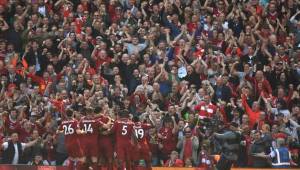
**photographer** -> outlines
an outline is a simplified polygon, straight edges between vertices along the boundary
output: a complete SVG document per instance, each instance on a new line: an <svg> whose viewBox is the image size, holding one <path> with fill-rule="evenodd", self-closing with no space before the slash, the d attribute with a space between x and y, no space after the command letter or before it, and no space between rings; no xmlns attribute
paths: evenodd
<svg viewBox="0 0 300 170"><path fill-rule="evenodd" d="M223 142L222 148L221 157L216 166L217 170L230 170L231 167L234 162L237 161L238 157L238 152L240 148L241 136L241 135L238 131L238 124L237 124L233 122L230 125L230 130L222 134L214 133L214 137L218 140L222 140Z"/></svg>

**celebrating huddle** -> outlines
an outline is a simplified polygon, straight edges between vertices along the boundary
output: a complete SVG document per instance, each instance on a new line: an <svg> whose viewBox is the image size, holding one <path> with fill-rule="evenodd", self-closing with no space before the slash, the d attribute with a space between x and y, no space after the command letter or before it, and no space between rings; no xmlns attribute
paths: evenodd
<svg viewBox="0 0 300 170"><path fill-rule="evenodd" d="M144 159L147 169L151 169L151 153L148 145L146 131L154 125L150 114L149 118L150 122L148 123L141 122L138 117L134 117L132 120L128 117L130 113L126 110L120 111L116 120L111 119L109 115L100 114L96 114L93 108L85 108L84 111L86 116L80 118L79 120L74 117L74 112L70 109L66 110L64 119L56 132L65 134L65 144L69 157L69 169L72 170L76 168L78 170L86 169L87 165L91 169L97 169L98 165L105 165L109 170L113 168L113 157L115 157L117 161L117 165L119 169L132 169L136 166L140 159Z"/></svg>

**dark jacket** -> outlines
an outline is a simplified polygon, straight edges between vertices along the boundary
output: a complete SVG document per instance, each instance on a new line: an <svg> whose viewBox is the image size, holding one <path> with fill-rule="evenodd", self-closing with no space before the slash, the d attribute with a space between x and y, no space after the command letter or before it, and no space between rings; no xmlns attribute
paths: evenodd
<svg viewBox="0 0 300 170"><path fill-rule="evenodd" d="M24 80L22 76L16 73L15 74L15 75L8 74L7 76L8 82L10 85L11 83L14 84L19 87L19 86Z"/></svg>
<svg viewBox="0 0 300 170"><path fill-rule="evenodd" d="M8 143L8 147L3 153L2 164L12 164L15 153L15 148L13 143L11 142L13 141L9 141ZM18 151L19 155L19 159L18 162L19 164L22 160L22 152L23 154L22 146L21 142L17 142Z"/></svg>
<svg viewBox="0 0 300 170"><path fill-rule="evenodd" d="M40 65L41 70L37 73L40 73L37 75L42 75L41 73L45 70L49 62L46 56L42 55L43 54L39 51L35 52L31 50L25 57L25 59L29 66L37 65L37 60Z"/></svg>
<svg viewBox="0 0 300 170"><path fill-rule="evenodd" d="M217 134L215 137L218 139L223 141L222 148L222 155L227 159L232 161L236 161L238 158L238 153L240 149L241 138L241 134L237 132L232 131L228 131L222 134Z"/></svg>
<svg viewBox="0 0 300 170"><path fill-rule="evenodd" d="M231 93L231 89L228 86L224 85L220 87L216 86L214 86L214 90L215 92L213 96L213 101L217 103L219 98L220 100L221 98L221 100L226 102L230 102L230 99L232 95ZM218 96L219 94L216 94L219 93L219 92L217 92L217 91L219 87L220 90L220 96Z"/></svg>
<svg viewBox="0 0 300 170"><path fill-rule="evenodd" d="M250 149L249 154L251 155L264 152L266 151L266 147L265 143L262 139L258 141L255 141L250 147ZM253 163L253 167L258 168L263 168L270 167L270 166L269 162L265 159L263 159L259 157L252 156Z"/></svg>
<svg viewBox="0 0 300 170"><path fill-rule="evenodd" d="M198 153L199 145L199 141L198 137L194 136L192 136L192 160L194 164L198 164ZM183 138L182 139L178 141L177 145L177 149L181 150L180 151L180 159L183 160L184 156L184 151L186 142L186 138L185 137Z"/></svg>

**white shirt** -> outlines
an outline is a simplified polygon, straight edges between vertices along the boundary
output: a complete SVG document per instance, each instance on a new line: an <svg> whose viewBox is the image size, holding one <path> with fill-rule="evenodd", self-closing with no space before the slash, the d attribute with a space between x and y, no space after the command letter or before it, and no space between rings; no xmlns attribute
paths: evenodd
<svg viewBox="0 0 300 170"><path fill-rule="evenodd" d="M151 94L153 91L153 87L150 85L146 85L145 87L142 83L141 85L138 85L135 91L145 91L146 90L148 94Z"/></svg>
<svg viewBox="0 0 300 170"><path fill-rule="evenodd" d="M15 153L13 159L12 164L18 164L19 159L18 146L17 144L14 144ZM8 142L4 142L2 145L2 146L5 151L8 147ZM25 145L25 143L21 143L22 149L23 151L25 148L26 143Z"/></svg>
<svg viewBox="0 0 300 170"><path fill-rule="evenodd" d="M229 26L228 28L228 22L226 20L223 24L222 22L222 26L224 30L228 30Z"/></svg>
<svg viewBox="0 0 300 170"><path fill-rule="evenodd" d="M41 15L46 16L46 7L44 6L40 6L39 8L38 6L38 11Z"/></svg>
<svg viewBox="0 0 300 170"><path fill-rule="evenodd" d="M284 114L285 117L289 117L290 115L290 113L288 109L280 110L279 110L276 108L272 108L271 111L273 114L278 115L279 112Z"/></svg>

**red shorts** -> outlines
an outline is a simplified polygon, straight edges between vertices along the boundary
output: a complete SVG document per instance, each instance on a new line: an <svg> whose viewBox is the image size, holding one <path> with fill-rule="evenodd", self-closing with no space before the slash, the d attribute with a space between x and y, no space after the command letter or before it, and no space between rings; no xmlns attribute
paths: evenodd
<svg viewBox="0 0 300 170"><path fill-rule="evenodd" d="M131 158L132 160L137 161L141 159L140 156L140 150L142 149L137 146L135 144L133 147L132 145Z"/></svg>
<svg viewBox="0 0 300 170"><path fill-rule="evenodd" d="M83 150L79 142L80 141L76 141L72 142L69 142L65 144L67 152L68 152L69 157L74 158L78 158L83 157L84 153L83 154Z"/></svg>
<svg viewBox="0 0 300 170"><path fill-rule="evenodd" d="M99 155L100 156L106 159L113 158L113 153L114 151L112 141L110 138L111 137L100 137L98 141Z"/></svg>
<svg viewBox="0 0 300 170"><path fill-rule="evenodd" d="M151 153L149 148L147 149L148 148L143 148L143 146L140 150L139 154L141 159L147 160L151 160Z"/></svg>
<svg viewBox="0 0 300 170"><path fill-rule="evenodd" d="M134 153L133 152L133 147L131 143L119 143L121 144L117 144L116 147L117 159L124 160L132 160L132 154L136 154Z"/></svg>
<svg viewBox="0 0 300 170"><path fill-rule="evenodd" d="M148 145L142 144L141 143L139 149L138 147L134 147L133 150L134 151L133 154L133 159L136 160L142 160L140 159L147 160L151 160L151 153L149 148Z"/></svg>
<svg viewBox="0 0 300 170"><path fill-rule="evenodd" d="M98 140L94 138L90 138L86 136L86 137L83 141L82 143L84 156L89 157L98 157L98 150L99 152L98 145Z"/></svg>

